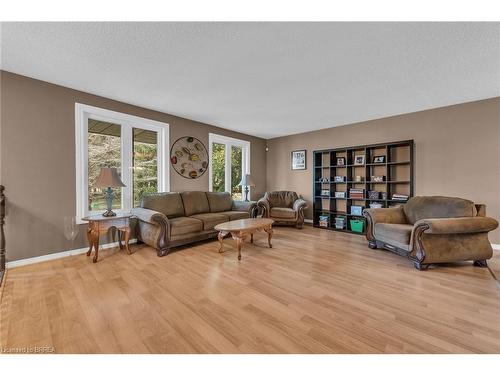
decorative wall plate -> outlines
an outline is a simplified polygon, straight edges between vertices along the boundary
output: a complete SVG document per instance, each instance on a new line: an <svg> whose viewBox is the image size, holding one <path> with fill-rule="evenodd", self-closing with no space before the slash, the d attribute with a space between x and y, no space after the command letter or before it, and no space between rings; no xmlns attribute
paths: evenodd
<svg viewBox="0 0 500 375"><path fill-rule="evenodd" d="M173 143L170 154L171 163L177 173L186 178L191 179L195 179L200 177L204 174L208 167L208 153L206 148L200 140L194 137L186 136L178 139Z"/></svg>

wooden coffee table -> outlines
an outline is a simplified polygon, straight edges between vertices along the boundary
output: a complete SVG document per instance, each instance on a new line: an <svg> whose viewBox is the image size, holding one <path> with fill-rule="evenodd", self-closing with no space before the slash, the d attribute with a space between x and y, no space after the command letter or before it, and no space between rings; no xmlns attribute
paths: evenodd
<svg viewBox="0 0 500 375"><path fill-rule="evenodd" d="M223 249L223 238L230 233L232 237L236 242L238 251L238 260L241 260L241 246L243 241L250 235L251 239L251 243L253 243L253 234L258 231L265 231L268 235L268 243L270 248L272 248L271 240L273 232L272 227L274 220L265 218L251 218L247 219L242 219L219 224L215 226L215 230L219 231L218 238L220 245L219 253L221 253Z"/></svg>

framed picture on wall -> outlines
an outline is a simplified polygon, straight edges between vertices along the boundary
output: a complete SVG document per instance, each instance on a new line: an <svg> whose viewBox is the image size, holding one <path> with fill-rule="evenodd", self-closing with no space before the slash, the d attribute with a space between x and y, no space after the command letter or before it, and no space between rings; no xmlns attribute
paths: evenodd
<svg viewBox="0 0 500 375"><path fill-rule="evenodd" d="M305 170L306 168L306 150L297 150L291 152L291 169L294 170Z"/></svg>

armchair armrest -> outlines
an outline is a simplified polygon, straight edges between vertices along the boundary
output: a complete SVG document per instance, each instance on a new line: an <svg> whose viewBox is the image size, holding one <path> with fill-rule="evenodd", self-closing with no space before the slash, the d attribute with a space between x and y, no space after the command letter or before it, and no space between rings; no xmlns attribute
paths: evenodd
<svg viewBox="0 0 500 375"><path fill-rule="evenodd" d="M293 205L293 210L296 211L303 210L307 208L307 202L303 199L300 198L296 200L295 201Z"/></svg>
<svg viewBox="0 0 500 375"><path fill-rule="evenodd" d="M425 234L449 234L472 233L482 233L492 231L498 227L498 221L489 217L460 217L458 218L446 218L424 219L420 220L415 223L415 228L420 227Z"/></svg>
<svg viewBox="0 0 500 375"><path fill-rule="evenodd" d="M238 201L234 200L233 203L232 210L239 211L245 211L250 213L251 215L255 207L257 206L256 202L252 201L247 202L243 201Z"/></svg>
<svg viewBox="0 0 500 375"><path fill-rule="evenodd" d="M257 206L261 208L262 210L262 217L266 218L269 217L270 213L270 208L268 200L267 201L266 197L261 197L257 202Z"/></svg>

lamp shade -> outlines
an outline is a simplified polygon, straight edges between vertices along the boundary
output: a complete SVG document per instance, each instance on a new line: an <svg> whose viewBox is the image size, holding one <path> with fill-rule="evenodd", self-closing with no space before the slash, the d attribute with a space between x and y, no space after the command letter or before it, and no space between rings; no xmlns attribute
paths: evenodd
<svg viewBox="0 0 500 375"><path fill-rule="evenodd" d="M99 175L95 183L95 186L100 187L125 187L118 174L116 168L102 167Z"/></svg>
<svg viewBox="0 0 500 375"><path fill-rule="evenodd" d="M238 186L255 186L255 185L252 180L250 174L244 174Z"/></svg>

